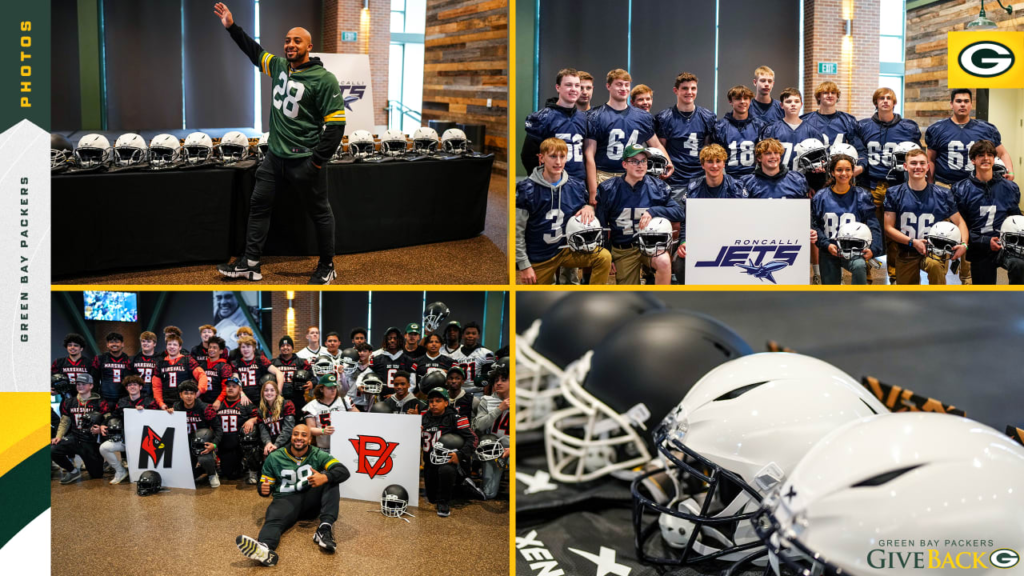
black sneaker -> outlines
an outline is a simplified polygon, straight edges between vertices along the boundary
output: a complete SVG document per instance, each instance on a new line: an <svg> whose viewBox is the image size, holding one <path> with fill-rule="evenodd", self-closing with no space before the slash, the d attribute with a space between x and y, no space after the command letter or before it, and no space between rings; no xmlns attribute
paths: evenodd
<svg viewBox="0 0 1024 576"><path fill-rule="evenodd" d="M467 477L464 480L464 484L467 488L470 493L476 498L482 500L487 500L485 493L477 486L471 478Z"/></svg>
<svg viewBox="0 0 1024 576"><path fill-rule="evenodd" d="M245 535L241 535L236 538L236 545L242 554L248 558L255 560L266 566L273 566L277 564L279 558L276 552L269 549L267 545Z"/></svg>
<svg viewBox="0 0 1024 576"><path fill-rule="evenodd" d="M448 502L437 502L437 515L440 517L450 517L450 508Z"/></svg>
<svg viewBox="0 0 1024 576"><path fill-rule="evenodd" d="M329 285L337 276L333 263L326 264L322 263L317 263L319 264L307 283L309 285Z"/></svg>
<svg viewBox="0 0 1024 576"><path fill-rule="evenodd" d="M318 528L314 536L314 540L320 547L320 548L329 553L334 553L336 549L336 544L333 537L331 524L323 523Z"/></svg>
<svg viewBox="0 0 1024 576"><path fill-rule="evenodd" d="M248 266L248 259L244 256L240 256L232 262L228 264L222 264L217 267L218 272L226 277L235 278L243 278L252 281L257 281L262 280L261 268L259 262L252 266Z"/></svg>

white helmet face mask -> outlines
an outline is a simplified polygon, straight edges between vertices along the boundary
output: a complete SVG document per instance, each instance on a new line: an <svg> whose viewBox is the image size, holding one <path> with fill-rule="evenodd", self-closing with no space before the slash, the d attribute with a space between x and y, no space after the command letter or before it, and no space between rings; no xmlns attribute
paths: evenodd
<svg viewBox="0 0 1024 576"><path fill-rule="evenodd" d="M671 246L673 233L671 222L664 218L658 217L651 219L645 228L638 231L637 235L639 247L643 253L650 257L655 257L665 253L669 252Z"/></svg>
<svg viewBox="0 0 1024 576"><path fill-rule="evenodd" d="M157 169L170 168L179 160L181 152L181 145L177 138L169 134L160 134L152 139L150 143L150 168Z"/></svg>
<svg viewBox="0 0 1024 576"><path fill-rule="evenodd" d="M897 145L895 149L890 152L883 154L883 164L890 168L890 173L895 172L901 173L905 172L906 154L912 150L921 149L916 143L910 142L902 142Z"/></svg>
<svg viewBox="0 0 1024 576"><path fill-rule="evenodd" d="M502 457L504 453L504 447L500 441L496 438L485 438L481 439L475 453L478 460L483 461L489 461L498 459Z"/></svg>
<svg viewBox="0 0 1024 576"><path fill-rule="evenodd" d="M107 138L99 134L88 134L81 138L77 147L74 152L75 158L79 168L89 168L101 166L110 160L112 155L112 149Z"/></svg>
<svg viewBox="0 0 1024 576"><path fill-rule="evenodd" d="M1024 258L1024 216L1018 215L1006 217L1001 227L999 239L1003 249L1019 257Z"/></svg>
<svg viewBox="0 0 1024 576"><path fill-rule="evenodd" d="M796 156L794 165L797 171L802 173L811 172L819 168L823 169L827 167L829 156L829 149L819 139L813 138L809 138L802 141L795 146L793 152Z"/></svg>
<svg viewBox="0 0 1024 576"><path fill-rule="evenodd" d="M516 398L516 429L524 431L538 429L542 427L547 419L556 409L556 401L562 394L560 382L564 374L559 367L533 349L533 345L541 329L542 319L537 319L526 331L516 336L516 368L517 372L515 392Z"/></svg>
<svg viewBox="0 0 1024 576"><path fill-rule="evenodd" d="M450 462L451 454L459 452L457 448L446 448L443 444L441 440L437 440L433 445L433 447L430 453L430 460L433 465L442 465Z"/></svg>
<svg viewBox="0 0 1024 576"><path fill-rule="evenodd" d="M950 222L943 221L933 224L929 230L925 235L925 239L927 247L928 257L940 261L945 261L952 256L956 248L962 241L961 233L959 227Z"/></svg>
<svg viewBox="0 0 1024 576"><path fill-rule="evenodd" d="M195 132L188 135L184 142L182 155L186 164L191 165L196 165L204 163L211 159L213 154L213 143L210 136L201 132Z"/></svg>
<svg viewBox="0 0 1024 576"><path fill-rule="evenodd" d="M261 135L257 147L257 151L258 161L261 163L266 156L269 149L269 132L266 132Z"/></svg>
<svg viewBox="0 0 1024 576"><path fill-rule="evenodd" d="M987 575L1001 574L995 554L983 556L981 552L1020 547L1024 539L1024 490L1019 489L1024 475L1024 448L999 431L965 418L938 413L908 412L860 419L833 431L807 453L776 492L766 498L753 523L776 566L779 558L799 574L877 574L887 576L911 574L913 566L901 568L898 562L876 567L891 554L878 543L912 534L932 534L938 541L926 547L935 550L939 558L958 558L965 546L945 539L957 534L971 534L970 538L991 543L972 558L983 557ZM950 576L964 571L944 565L933 573Z"/></svg>
<svg viewBox="0 0 1024 576"><path fill-rule="evenodd" d="M248 157L249 140L241 132L235 131L231 131L223 136L220 143L217 148L218 155L225 164L230 164L244 160Z"/></svg>
<svg viewBox="0 0 1024 576"><path fill-rule="evenodd" d="M448 129L443 134L441 139L442 145L442 149L446 152L452 154L459 154L468 152L468 146L469 142L464 132L459 129Z"/></svg>
<svg viewBox="0 0 1024 576"><path fill-rule="evenodd" d="M839 227L836 236L837 248L842 258L849 260L859 258L863 258L863 251L871 246L872 240L872 235L870 229L866 224L859 222L849 222Z"/></svg>
<svg viewBox="0 0 1024 576"><path fill-rule="evenodd" d="M363 392L366 394L376 395L381 394L384 388L383 382L379 378L368 376L359 383L363 386Z"/></svg>
<svg viewBox="0 0 1024 576"><path fill-rule="evenodd" d="M407 148L407 141L405 136L402 132L395 130L388 130L381 139L381 153L387 156L396 157L405 155Z"/></svg>
<svg viewBox="0 0 1024 576"><path fill-rule="evenodd" d="M668 164L668 160L662 151L656 148L651 147L646 149L648 160L648 165L647 174L652 176L659 177L663 175L667 170Z"/></svg>
<svg viewBox="0 0 1024 576"><path fill-rule="evenodd" d="M140 135L133 133L125 133L116 140L114 147L114 164L119 167L126 167L139 164L145 162L148 157L148 147L145 141Z"/></svg>
<svg viewBox="0 0 1024 576"><path fill-rule="evenodd" d="M653 433L658 453L658 465L633 480L634 524L640 560L655 564L683 565L715 558L725 561L739 561L761 546L750 521L764 497L778 487L817 441L845 423L888 412L884 405L842 370L816 359L789 353L759 353L726 362L704 376ZM659 536L670 552L661 558L653 556ZM655 491L649 480L656 476L661 485ZM645 511L658 520L645 522Z"/></svg>
<svg viewBox="0 0 1024 576"><path fill-rule="evenodd" d="M374 155L374 140L372 134L365 130L356 130L349 138L349 151L352 156L356 158L367 158Z"/></svg>
<svg viewBox="0 0 1024 576"><path fill-rule="evenodd" d="M318 378L334 372L334 364L329 358L318 358L312 366L312 373Z"/></svg>
<svg viewBox="0 0 1024 576"><path fill-rule="evenodd" d="M435 129L428 127L420 127L413 133L414 151L425 154L432 154L437 152L439 139Z"/></svg>
<svg viewBox="0 0 1024 576"><path fill-rule="evenodd" d="M604 231L601 226L599 221L595 218L588 224L584 224L578 215L570 218L566 224L566 242L571 251L582 253L594 253L601 249L603 243Z"/></svg>

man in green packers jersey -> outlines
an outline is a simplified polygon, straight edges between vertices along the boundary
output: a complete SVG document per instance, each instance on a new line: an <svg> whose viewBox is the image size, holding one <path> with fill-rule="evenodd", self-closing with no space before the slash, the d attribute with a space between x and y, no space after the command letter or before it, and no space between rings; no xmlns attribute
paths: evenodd
<svg viewBox="0 0 1024 576"><path fill-rule="evenodd" d="M311 434L309 427L304 424L298 424L293 427L290 444L284 449L271 452L265 460L258 490L262 497L272 496L273 500L267 510L264 523L257 540L243 534L236 538L236 544L243 555L266 566L275 566L279 558L276 552L282 533L295 524L299 518L314 516L319 511L320 524L313 539L325 552L334 553L336 546L331 528L339 513L340 490L338 485L349 478L350 471L325 451L310 445Z"/></svg>
<svg viewBox="0 0 1024 576"><path fill-rule="evenodd" d="M230 263L219 265L218 270L223 276L261 281L260 256L268 234L274 198L278 191L291 193L294 200L301 200L314 224L318 244L319 262L308 284L329 284L336 276L334 265L335 220L328 199L327 188L322 167L334 155L343 136L345 125L345 106L337 78L324 68L320 59L309 57L312 47L310 32L298 27L288 31L284 46L285 58L271 55L234 23L230 10L222 3L216 3L215 12L238 46L260 70L272 78L273 90L268 153L256 173L256 182L250 202L245 253Z"/></svg>

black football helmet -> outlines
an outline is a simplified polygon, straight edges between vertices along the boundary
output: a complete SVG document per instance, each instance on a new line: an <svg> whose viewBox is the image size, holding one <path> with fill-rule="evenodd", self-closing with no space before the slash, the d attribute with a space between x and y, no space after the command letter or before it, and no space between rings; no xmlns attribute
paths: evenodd
<svg viewBox="0 0 1024 576"><path fill-rule="evenodd" d="M603 337L637 316L664 308L664 304L652 296L640 292L618 293L587 292L571 294L555 303L529 327L517 325L517 330L522 330L517 339L516 428L522 431L542 428L545 420L556 408L556 404L561 395L559 382L567 366L595 347Z"/></svg>
<svg viewBox="0 0 1024 576"><path fill-rule="evenodd" d="M75 387L70 381L67 375L63 373L51 375L51 394L70 395L75 393Z"/></svg>
<svg viewBox="0 0 1024 576"><path fill-rule="evenodd" d="M426 393L436 388L446 388L447 380L445 373L439 370L430 370L422 379L418 384L419 391Z"/></svg>
<svg viewBox="0 0 1024 576"><path fill-rule="evenodd" d="M212 430L208 428L203 428L196 431L190 443L191 449L194 455L199 456L205 449L205 443L213 443L214 434Z"/></svg>
<svg viewBox="0 0 1024 576"><path fill-rule="evenodd" d="M622 479L631 479L636 468L645 464L657 453L653 447L651 433L693 385L710 370L727 361L752 353L750 346L729 327L707 316L685 310L672 310L640 315L612 332L573 366L566 370L561 389L569 407L552 414L545 424L544 435L549 472L554 480L570 483L591 481L611 474Z"/></svg>
<svg viewBox="0 0 1024 576"><path fill-rule="evenodd" d="M239 429L239 441L243 444L258 444L261 442L258 428L258 425L254 424L250 432L246 433L243 429Z"/></svg>
<svg viewBox="0 0 1024 576"><path fill-rule="evenodd" d="M277 381L276 376L270 373L268 373L260 378L259 382L259 388L261 392L261 398L262 394L263 386L268 382L273 382L276 386Z"/></svg>
<svg viewBox="0 0 1024 576"><path fill-rule="evenodd" d="M89 412L83 416L81 422L82 430L86 432L90 431L91 426L96 425L103 425L103 416L98 412Z"/></svg>
<svg viewBox="0 0 1024 576"><path fill-rule="evenodd" d="M526 332L536 320L540 318L549 308L569 294L565 291L545 291L541 292L524 292L517 295L516 300L516 329L519 334Z"/></svg>
<svg viewBox="0 0 1024 576"><path fill-rule="evenodd" d="M430 460L433 465L442 465L448 463L450 460L451 453L456 452L465 445L465 441L460 435L451 433L441 435L441 438L434 442L430 455Z"/></svg>
<svg viewBox="0 0 1024 576"><path fill-rule="evenodd" d="M359 384L363 386L363 393L373 395L383 394L385 387L384 382L373 372L368 370L359 381Z"/></svg>
<svg viewBox="0 0 1024 576"><path fill-rule="evenodd" d="M73 146L66 136L56 133L51 133L51 169L59 169L74 164L74 151Z"/></svg>
<svg viewBox="0 0 1024 576"><path fill-rule="evenodd" d="M442 302L438 301L427 305L424 311L423 320L422 324L425 332L430 333L436 332L447 319L450 313L448 307Z"/></svg>
<svg viewBox="0 0 1024 576"><path fill-rule="evenodd" d="M137 494L140 496L145 496L158 493L162 488L162 478L158 472L151 470L147 470L141 474L137 482Z"/></svg>
<svg viewBox="0 0 1024 576"><path fill-rule="evenodd" d="M115 442L124 442L124 429L122 419L115 417L108 419L106 424L107 428L107 434L106 438Z"/></svg>
<svg viewBox="0 0 1024 576"><path fill-rule="evenodd" d="M369 411L371 413L393 414L394 411L390 403L383 401L376 401L371 407Z"/></svg>
<svg viewBox="0 0 1024 576"><path fill-rule="evenodd" d="M304 385L313 379L313 375L308 370L300 369L294 372L292 376L292 381L300 384Z"/></svg>
<svg viewBox="0 0 1024 576"><path fill-rule="evenodd" d="M400 518L407 513L409 499L409 495L406 489L399 485L395 484L387 486L383 491L381 498L381 513L387 517L391 517Z"/></svg>
<svg viewBox="0 0 1024 576"><path fill-rule="evenodd" d="M491 369L488 373L488 381L493 385L499 376L503 376L507 379L510 374L510 358L506 357L500 357L491 365Z"/></svg>

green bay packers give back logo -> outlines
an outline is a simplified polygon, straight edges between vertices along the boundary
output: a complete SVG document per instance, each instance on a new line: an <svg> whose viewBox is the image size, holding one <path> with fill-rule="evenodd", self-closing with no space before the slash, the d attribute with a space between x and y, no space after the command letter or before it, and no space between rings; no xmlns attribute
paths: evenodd
<svg viewBox="0 0 1024 576"><path fill-rule="evenodd" d="M1024 32L978 32L948 32L947 49L948 85L952 88L1024 88Z"/></svg>
<svg viewBox="0 0 1024 576"><path fill-rule="evenodd" d="M972 43L959 52L958 58L960 67L969 74L986 78L998 76L1004 73L1012 67L1015 62L1015 56L1010 48L1000 43L986 40Z"/></svg>

